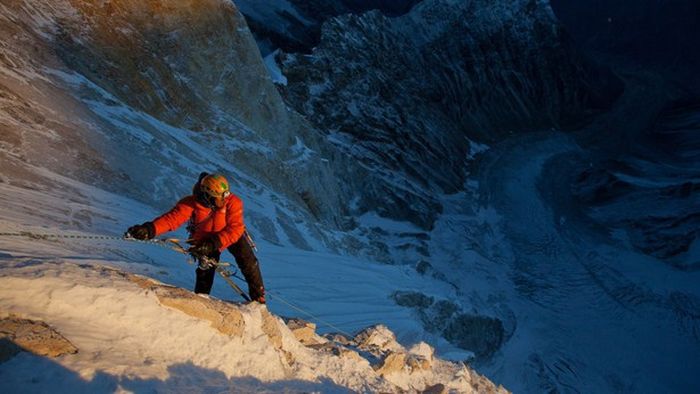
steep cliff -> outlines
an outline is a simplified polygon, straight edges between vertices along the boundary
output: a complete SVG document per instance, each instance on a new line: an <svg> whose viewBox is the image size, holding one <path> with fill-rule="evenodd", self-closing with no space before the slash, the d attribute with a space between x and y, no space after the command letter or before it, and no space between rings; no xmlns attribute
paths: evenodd
<svg viewBox="0 0 700 394"><path fill-rule="evenodd" d="M13 183L37 182L57 187L30 166L49 168L64 176L164 207L186 192L199 171L221 169L235 174L235 183L260 189L267 187L290 199L300 213L333 224L342 217L347 204L343 186L320 158L337 160L313 127L287 108L271 81L247 25L233 3L213 0L171 3L158 1L113 1L97 3L77 0L50 2L20 0L0 5L0 26L2 30L0 87L5 104L2 108L3 176Z"/></svg>
<svg viewBox="0 0 700 394"><path fill-rule="evenodd" d="M465 160L470 150L469 139L496 141L513 132L578 125L595 112L608 106L621 91L621 83L611 74L595 67L578 54L554 17L546 1L489 1L455 2L430 0L420 3L404 16L389 18L378 12L337 17L324 24L321 42L310 55L283 54L278 58L288 82L282 89L286 100L320 129L325 131L328 138L381 178L359 204L363 210L377 207L375 202L389 200L392 204L379 204L380 212L391 217L409 219L428 228L439 208L431 196L435 192L454 192L462 187L465 179Z"/></svg>
<svg viewBox="0 0 700 394"><path fill-rule="evenodd" d="M289 52L309 52L320 42L321 26L327 19L344 14L353 13L361 13L371 10L376 9L390 16L405 14L419 0L275 0L262 2L254 0L235 0L245 16L265 56L272 48L280 48Z"/></svg>

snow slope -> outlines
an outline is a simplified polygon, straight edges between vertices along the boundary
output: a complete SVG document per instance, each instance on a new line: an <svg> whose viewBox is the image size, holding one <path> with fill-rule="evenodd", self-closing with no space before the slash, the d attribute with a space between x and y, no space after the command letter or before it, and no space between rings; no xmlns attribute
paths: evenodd
<svg viewBox="0 0 700 394"><path fill-rule="evenodd" d="M174 291L161 285L105 267L103 263L86 260L76 263L61 259L48 262L28 262L20 258L14 267L5 266L1 302L4 313L19 313L28 318L48 321L79 349L77 354L65 355L55 360L21 353L0 366L1 388L8 392L116 392L170 391L181 392L223 390L239 392L327 392L420 390L438 383L461 392L471 391L478 384L488 388L488 383L459 364L433 360L431 349L424 344L407 351L394 342L385 346L431 363L431 368L399 369L387 373L375 372L369 361L349 350L343 357L320 348L304 347L281 320L272 316L260 304L224 305L228 321L239 319L240 325L224 332L197 314L209 300L190 293L189 297L163 298L162 294ZM392 335L380 327L375 335ZM189 302L195 310L184 313Z"/></svg>
<svg viewBox="0 0 700 394"><path fill-rule="evenodd" d="M179 287L192 288L195 270L179 253L148 244L111 240L54 238L44 239L1 236L0 241L0 284L0 315L12 314L49 323L80 349L79 353L52 360L23 353L0 365L0 388L14 392L45 391L57 387L63 392L98 392L160 390L183 392L206 389L233 390L237 392L345 392L349 389L365 392L407 390L420 390L438 382L461 392L472 387L490 387L481 378L460 365L434 360L435 372L398 373L384 379L376 374L368 361L346 360L304 347L292 338L281 322L284 352L276 350L260 331L261 307L256 305L238 306L248 327L242 337L231 340L215 330L207 322L164 307L151 292L138 287L123 272L139 273ZM454 351L451 345L424 332L407 310L395 304L388 295L393 288L410 288L423 292L442 285L436 281L419 281L416 273L403 267L379 265L335 254L298 250L291 245L279 246L261 240L259 256L270 296L269 309L282 316L298 316L317 323L321 332L342 332L350 336L369 325L384 324L400 331L400 342L422 353L426 348L417 345L422 338ZM3 201L17 201L3 210L0 233L24 231L64 235L119 234L127 224L154 215L155 211L134 201L70 181L71 186L92 198L90 204L75 203L59 191L53 195L3 184L0 191ZM72 221L76 212L95 221L82 232L55 227L49 224L58 220ZM219 277L213 289L213 297L237 301L237 297ZM280 365L285 356L288 352L296 361L290 366ZM375 365L380 359L369 357Z"/></svg>
<svg viewBox="0 0 700 394"><path fill-rule="evenodd" d="M700 294L697 287L698 275L674 269L652 258L614 243L605 232L595 228L573 208L566 187L566 163L580 148L563 135L546 135L514 142L493 153L482 179L492 179L482 191L504 219L499 227L503 232L511 253L496 260L508 267L512 287L504 297L514 297L507 303L513 312L517 328L514 336L503 346L504 362L485 367L495 379L502 378L515 391L538 391L544 388L596 392L604 391L645 392L689 392L698 389L697 373L700 369L697 310ZM514 379L509 371L523 366L531 372Z"/></svg>
<svg viewBox="0 0 700 394"><path fill-rule="evenodd" d="M365 257L378 251L372 231L341 232L344 204L330 201L344 193L333 185L349 183L327 162L351 172L355 166L347 159L317 144L316 131L284 105L265 71L263 60L235 7L224 1L177 3L161 9L156 2L115 2L98 4L76 1L41 2L29 0L0 5L0 28L6 38L0 48L0 232L31 231L37 233L120 236L128 226L153 218L188 193L199 171L221 171L231 178L233 189L246 202L246 222L260 248L259 255L273 313L312 319L322 332L343 331L350 333L380 323L399 330L399 341L409 347L425 339L444 351L456 351L463 360L470 354L423 330L408 310L396 304L390 296L397 288L450 289L438 281L419 281L419 274L407 267L380 265ZM270 360L265 341L240 345L262 359L239 353L222 355L207 351L225 346L215 332L198 333L202 324L161 309L143 292L104 273L104 265L153 277L169 285L191 289L194 273L181 254L147 245L92 239L23 239L0 236L0 286L1 312L46 320L87 351L51 361L22 354L1 365L3 388L30 391L47 389L59 381L66 391L108 391L154 389L188 391L196 384L230 387L233 365L247 364L235 372L239 378L251 375L250 391L324 391L337 385L362 391L394 390L398 387L421 389L426 385L410 378L391 383L363 372L362 383L345 381L358 371L323 372L290 374L295 379L313 383L287 382L287 375L274 368L256 368ZM138 349L156 341L148 326L172 330L145 353ZM212 297L231 300L237 297L218 279ZM221 27L220 40L208 40L210 31ZM223 49L222 58L201 62L219 49ZM36 375L45 368L51 371L55 381ZM465 369L456 365L451 377L459 380ZM156 324L161 316L168 326ZM183 345L189 337L195 344Z"/></svg>

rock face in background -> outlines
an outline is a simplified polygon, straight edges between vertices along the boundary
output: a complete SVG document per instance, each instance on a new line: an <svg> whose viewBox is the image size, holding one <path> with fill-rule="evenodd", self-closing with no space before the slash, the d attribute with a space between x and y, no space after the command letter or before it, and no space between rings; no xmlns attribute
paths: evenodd
<svg viewBox="0 0 700 394"><path fill-rule="evenodd" d="M700 14L700 3L692 0L665 1L636 1L634 5L603 1L571 1L551 0L553 10L579 46L612 66L625 71L633 83L649 85L637 101L658 102L636 110L640 115L635 115L613 126L619 136L635 133L634 137L606 144L604 157L583 160L575 172L578 176L572 188L579 204L587 208L588 216L612 230L615 237L624 244L644 253L663 260L680 270L697 271L698 264L694 254L697 247L699 213L697 208L698 192L697 178L700 171L697 167L700 120L700 74L696 73L700 65L700 52L696 49L700 36L697 21Z"/></svg>
<svg viewBox="0 0 700 394"><path fill-rule="evenodd" d="M585 121L589 115L610 105L621 91L621 84L614 76L590 64L575 51L545 1L478 1L458 3L431 0L420 3L404 16L389 18L374 10L361 16L345 15L324 23L321 42L310 55L283 54L278 58L289 84L282 89L286 100L320 129L325 131L328 139L371 171L376 180L357 203L358 211L376 209L385 216L412 221L428 229L440 208L431 196L441 192L455 192L461 188L465 179L464 161L470 150L469 139L496 141L512 132L554 127L570 127Z"/></svg>
<svg viewBox="0 0 700 394"><path fill-rule="evenodd" d="M32 168L49 168L60 175L162 207L168 206L189 190L199 171L225 168L222 162L232 165L223 171L234 172L235 184L247 183L250 189L268 187L286 197L317 220L333 224L344 214L347 203L342 183L319 158L333 159L348 169L353 165L335 156L312 126L288 109L268 76L255 41L233 3L214 0L172 3L121 0L104 2L74 1L45 2L26 0L0 7L0 30L5 38L0 45L0 100L0 119L3 180L17 185L36 188L58 188L52 181Z"/></svg>
<svg viewBox="0 0 700 394"><path fill-rule="evenodd" d="M340 228L353 226L350 216L372 211L430 228L441 208L434 195L459 190L464 182L464 160L471 147L467 137L496 138L510 130L563 125L607 103L615 94L597 88L609 86L569 48L546 4L536 2L451 4L435 1L424 2L405 15L391 20L375 10L362 16L346 15L325 23L323 40L311 56L289 55L282 58L289 83L284 98L311 123L289 110L272 83L244 19L231 2L219 1L171 4L122 0L99 3L66 0L49 4L28 0L3 8L1 28L8 39L2 42L2 90L9 103L3 110L3 150L12 153L2 157L6 180L20 184L31 178L50 189L58 186L27 169L27 165L54 169L58 174L164 208L188 191L198 172L224 160L235 167L234 179L254 189L265 186L289 198L306 218ZM337 7L360 11L362 4L337 2ZM274 10L290 2L270 3Z"/></svg>
<svg viewBox="0 0 700 394"><path fill-rule="evenodd" d="M449 300L438 300L417 292L405 291L398 291L391 295L398 305L414 309L417 316L427 331L436 333L443 337L460 348L472 351L477 361L487 359L494 354L512 333L512 329L507 332L502 321L498 319L485 316L480 316L464 312L459 305Z"/></svg>
<svg viewBox="0 0 700 394"><path fill-rule="evenodd" d="M700 265L696 257L700 224L700 184L698 184L700 151L700 101L672 103L658 115L646 133L642 134L629 152L623 155L594 162L586 161L580 164L578 176L572 188L578 203L587 208L590 217L613 230L615 238L640 251L663 260L680 270L693 271L700 269Z"/></svg>
<svg viewBox="0 0 700 394"><path fill-rule="evenodd" d="M236 0L235 2L245 16L260 46L264 56L274 48L280 48L288 52L309 52L320 40L322 23L328 19L344 14L353 13L360 13L370 10L376 9L390 16L405 14L419 0L274 0L262 2L255 0Z"/></svg>

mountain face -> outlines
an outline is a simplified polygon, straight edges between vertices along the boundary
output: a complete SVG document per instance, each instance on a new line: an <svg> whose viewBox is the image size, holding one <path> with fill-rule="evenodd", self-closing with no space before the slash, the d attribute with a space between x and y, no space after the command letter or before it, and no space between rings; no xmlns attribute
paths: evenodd
<svg viewBox="0 0 700 394"><path fill-rule="evenodd" d="M213 1L178 3L116 1L101 3L74 1L53 2L19 1L3 6L0 24L3 34L0 83L4 104L2 111L3 173L7 183L39 182L48 185L53 182L31 170L32 166L51 168L61 175L166 208L189 190L199 171L221 169L223 161L237 167L235 182L273 188L293 201L298 211L334 226L344 215L347 193L319 158L334 159L333 149L325 154L327 144L309 124L287 108L270 79L243 17L230 2ZM352 162L343 165L353 169ZM192 148L197 144L207 149Z"/></svg>
<svg viewBox="0 0 700 394"><path fill-rule="evenodd" d="M617 68L625 84L604 67L588 60L556 19L547 1L427 1L416 5L407 14L390 18L378 11L332 18L323 25L321 40L311 53L281 53L275 56L286 82L278 86L286 101L324 133L329 141L370 171L364 194L355 201L355 213L373 210L386 217L411 221L425 230L426 253L416 268L427 277L439 278L456 290L448 297L402 289L392 295L397 304L410 308L426 330L475 353L475 366L518 392L611 392L660 391L673 376L683 376L672 390L682 391L695 388L698 294L691 284L697 277L697 242L695 201L697 116L693 106L663 108L677 92L638 68ZM650 369L646 355L654 353Z"/></svg>
<svg viewBox="0 0 700 394"><path fill-rule="evenodd" d="M366 11L375 9L391 16L405 14L419 0L309 0L279 0L262 2L253 0L237 0L235 2L245 16L257 40L261 45L261 50L264 56L274 48L280 48L288 52L309 52L320 42L321 26L327 19L344 14L353 13L362 13Z"/></svg>
<svg viewBox="0 0 700 394"><path fill-rule="evenodd" d="M470 140L497 141L513 132L576 125L610 104L621 91L621 83L611 74L590 64L578 54L554 17L547 3L542 1L496 2L478 1L458 3L432 0L420 3L405 15L390 19L377 11L334 18L324 24L321 41L310 55L284 53L277 57L288 82L281 89L286 100L349 155L381 177L377 188L369 190L358 204L360 211L374 209L389 217L410 220L428 229L440 208L431 195L433 191L452 193L460 189L465 181L465 159L470 151Z"/></svg>
<svg viewBox="0 0 700 394"><path fill-rule="evenodd" d="M700 267L696 257L700 211L698 207L700 169L697 164L700 156L700 105L697 101L672 103L661 109L630 151L625 154L582 164L572 188L580 205L587 208L590 217L598 223L612 229L617 240L683 271L697 271Z"/></svg>
<svg viewBox="0 0 700 394"><path fill-rule="evenodd" d="M456 381L455 385L440 377L429 381L426 358L386 341L388 330L381 330L381 343L392 346L392 353L372 354L370 362L327 355L342 350L331 346L311 351L291 342L301 355L326 354L330 370L339 371L339 363L351 368L335 375L338 383L327 384L328 375L318 371L317 357L297 358L298 375L279 367L277 361L292 362L291 352L275 352L257 328L247 332L248 352L241 352L241 343L206 329L210 322L191 320L207 315L215 326L230 321L221 301L207 302L216 314L201 308L203 298L182 289L191 286L194 267L176 263L185 258L167 250L155 252L142 243L128 242L119 237L129 225L150 220L189 192L200 171L220 171L228 175L235 192L246 202L246 227L258 237L271 296L278 289L318 311L317 299L339 318L360 317L344 328L354 331L368 319L403 324L411 318L389 298L393 286L408 287L412 276L400 267L363 264L342 254L361 254L369 238L340 231L362 185L372 183L367 170L342 153L307 121L287 107L270 79L255 42L242 16L231 2L214 0L179 2L117 0L101 2L17 0L0 4L0 165L1 289L3 318L10 313L47 321L80 349L75 356L53 362L21 353L0 367L0 375L22 376L12 382L2 379L0 391L26 390L28 381L41 382L43 388L74 382L75 391L114 391L127 386L143 391L145 380L166 391L185 391L177 370L184 367L185 382L218 383L224 392L237 383L229 378L242 374L255 377L250 389L286 390L291 383L284 379L321 380L321 384L294 384L302 392L331 386L334 390L387 391L435 389L484 390L485 380L458 363L441 363L435 357L435 366ZM173 320L172 306L182 300L157 301L151 287L139 289L107 274L114 265L152 276L169 283L165 288L193 301L194 306ZM27 282L10 279L11 264L29 268L29 277L53 276L49 283L32 282L44 298L27 297ZM156 323L186 333L172 337L189 341L175 347L152 329ZM109 323L104 319L108 305L128 313ZM270 315L261 331L282 327L281 322ZM74 291L95 285L97 293L80 297ZM45 381L35 373L51 369L57 379ZM296 313L281 301L270 301L287 314ZM122 353L111 357L116 341L123 339ZM416 350L432 359L432 349L421 345ZM123 297L122 284L131 287L133 297ZM204 347L193 346L189 335L197 335ZM109 234L116 245L99 244ZM231 295L215 289L213 295L219 299ZM66 235L69 230L83 230L83 236ZM251 368L238 368L230 356ZM368 343L369 351L382 350L374 343ZM172 373L175 381L165 382L161 378ZM396 385L380 376L396 376ZM358 311L350 312L347 305L357 305ZM98 376L94 381L76 374ZM148 303L149 313L138 312ZM258 356L274 352L273 359ZM45 234L32 238L28 231ZM116 298L104 297L114 289ZM58 292L46 290L54 284Z"/></svg>
<svg viewBox="0 0 700 394"><path fill-rule="evenodd" d="M575 181L571 186L576 202L585 208L586 216L597 224L610 229L616 240L645 254L656 258L680 270L697 270L697 262L694 255L698 215L697 198L698 104L700 80L696 71L700 62L700 53L692 47L700 38L700 31L696 28L700 2L683 0L670 2L638 1L633 5L602 1L569 1L551 0L552 8L574 40L582 50L595 54L606 63L623 71L630 83L643 87L635 109L623 122L614 122L604 126L623 138L614 139L598 136L596 142L587 144L599 152L581 161L573 172Z"/></svg>

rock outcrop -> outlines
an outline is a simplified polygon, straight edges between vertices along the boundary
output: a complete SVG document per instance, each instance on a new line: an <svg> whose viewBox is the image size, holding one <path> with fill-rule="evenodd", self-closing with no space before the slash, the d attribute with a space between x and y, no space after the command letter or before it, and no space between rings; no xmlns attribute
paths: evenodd
<svg viewBox="0 0 700 394"><path fill-rule="evenodd" d="M508 328L499 318L484 316L466 312L457 304L449 300L437 300L421 293L408 291L398 291L393 293L392 297L398 305L414 309L416 316L427 331L438 334L453 344L465 350L472 352L478 361L490 358L505 342L513 332L513 327Z"/></svg>
<svg viewBox="0 0 700 394"><path fill-rule="evenodd" d="M65 335L83 343L86 351L79 353L68 341L45 324L14 318L0 320L0 334L18 346L42 355L72 357L64 361L90 368L105 368L121 376L125 370L113 367L114 360L135 371L152 371L149 364L139 365L144 358L156 358L163 365L184 359L207 368L209 379L213 370L225 371L235 376L254 376L267 382L279 380L280 388L285 388L285 382L298 388L298 381L330 381L333 387L363 392L419 392L439 385L456 392L506 392L461 363L448 362L435 357L433 349L424 342L407 348L398 343L394 334L384 326L371 327L350 338L322 337L315 333L313 324L297 319L283 320L267 310L266 306L255 303L241 304L226 302L161 283L146 277L103 266L62 262L59 270L52 264L7 269L3 281L6 291L0 301L3 310L14 310L19 303L28 314L41 316L42 320L63 324ZM5 357L11 357L18 348L5 346L4 340L0 352ZM27 289L31 289L33 300L21 300ZM106 323L109 327L105 333L101 329Z"/></svg>
<svg viewBox="0 0 700 394"><path fill-rule="evenodd" d="M66 354L74 354L79 351L72 343L52 327L44 322L21 318L14 316L11 316L0 319L0 363L8 360L21 351L28 351L37 355L51 357L57 357Z"/></svg>
<svg viewBox="0 0 700 394"><path fill-rule="evenodd" d="M154 292L159 301L162 305L176 309L186 314L196 318L209 321L214 328L226 335L240 337L243 333L245 326L243 315L237 310L229 307L229 305L222 301L204 296L200 296L184 289L175 287L162 285L137 276L131 276L130 279L144 288Z"/></svg>

